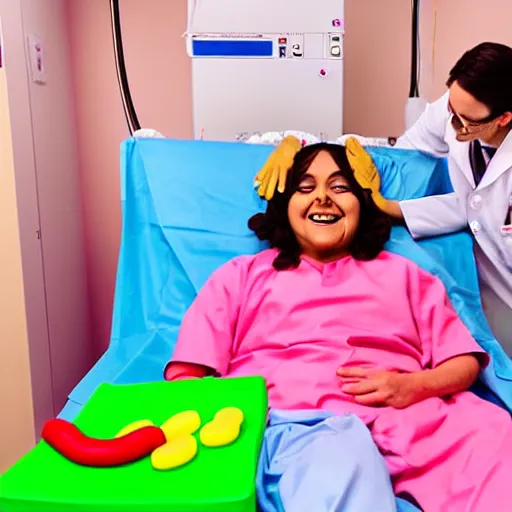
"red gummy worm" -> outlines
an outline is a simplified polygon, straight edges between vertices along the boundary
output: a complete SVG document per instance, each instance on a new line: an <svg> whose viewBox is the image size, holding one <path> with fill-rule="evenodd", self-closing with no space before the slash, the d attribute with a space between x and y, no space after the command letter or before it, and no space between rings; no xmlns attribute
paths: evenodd
<svg viewBox="0 0 512 512"><path fill-rule="evenodd" d="M99 439L86 436L73 424L65 420L59 419L52 419L45 424L42 431L42 438L59 453L71 461L84 466L101 467L117 466L136 461L151 454L155 449L166 443L166 438L160 427L152 426L143 427L122 437L111 439Z"/></svg>

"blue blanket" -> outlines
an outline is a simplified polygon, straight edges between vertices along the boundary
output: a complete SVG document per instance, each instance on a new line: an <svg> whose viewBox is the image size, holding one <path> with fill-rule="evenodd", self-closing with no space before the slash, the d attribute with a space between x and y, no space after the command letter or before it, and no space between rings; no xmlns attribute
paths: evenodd
<svg viewBox="0 0 512 512"><path fill-rule="evenodd" d="M305 410L301 411L291 411L271 410L257 471L257 484L258 502L262 512L364 512L368 511L391 512L417 510L403 500L395 500L390 476L383 457L372 440L370 431L359 418L351 414L336 416L324 411Z"/></svg>
<svg viewBox="0 0 512 512"><path fill-rule="evenodd" d="M123 143L121 150L121 168L123 224L110 346L99 362L72 392L61 416L71 420L101 382L129 383L159 380L165 363L171 356L183 314L213 270L237 255L254 253L266 247L247 228L247 218L266 207L253 190L253 177L274 148L260 145L155 139L129 139ZM478 393L512 409L512 363L492 336L482 311L470 235L464 232L415 243L403 228L394 228L388 249L406 256L442 279L455 308L478 342L491 354L492 363L482 374ZM370 150L382 174L382 189L385 196L398 200L452 191L445 162L417 152L375 147Z"/></svg>

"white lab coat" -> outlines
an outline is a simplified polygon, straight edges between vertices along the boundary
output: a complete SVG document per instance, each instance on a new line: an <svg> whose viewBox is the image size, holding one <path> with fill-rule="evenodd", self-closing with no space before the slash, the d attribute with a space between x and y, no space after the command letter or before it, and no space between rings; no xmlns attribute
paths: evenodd
<svg viewBox="0 0 512 512"><path fill-rule="evenodd" d="M457 141L455 131L451 125L447 93L437 101L428 105L418 120L397 142L397 148L417 149L441 157L447 157L450 177L454 189L453 193L410 200L400 202L407 226L413 237L418 238L449 233L465 228L469 225L476 241L475 252L482 288L495 296L488 303L495 313L496 298L502 304L503 310L493 328L491 315L487 315L496 336L501 333L499 340L508 353L512 355L512 246L499 229L505 224L509 208L509 201L512 196L512 131L505 139L490 162L482 179L476 189L469 158L469 143ZM486 306L486 297L483 292L484 309Z"/></svg>

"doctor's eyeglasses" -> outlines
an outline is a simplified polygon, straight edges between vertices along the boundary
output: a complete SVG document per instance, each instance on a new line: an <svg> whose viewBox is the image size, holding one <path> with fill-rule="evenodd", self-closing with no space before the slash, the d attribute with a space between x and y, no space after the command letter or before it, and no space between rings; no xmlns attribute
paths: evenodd
<svg viewBox="0 0 512 512"><path fill-rule="evenodd" d="M464 135L468 135L481 132L486 129L500 117L500 115L491 115L479 120L467 120L462 117L453 110L449 104L448 109L452 116L451 124L455 130L459 133Z"/></svg>

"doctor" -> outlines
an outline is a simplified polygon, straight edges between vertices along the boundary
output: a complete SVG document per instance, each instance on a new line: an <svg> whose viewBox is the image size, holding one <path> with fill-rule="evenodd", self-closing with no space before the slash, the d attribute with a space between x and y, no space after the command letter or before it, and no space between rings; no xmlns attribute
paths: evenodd
<svg viewBox="0 0 512 512"><path fill-rule="evenodd" d="M449 172L454 192L449 194L391 203L389 213L396 218L404 220L411 234L415 238L444 234L469 227L475 239L475 254L480 278L483 306L492 330L508 355L512 356L512 98L512 48L497 43L483 43L468 51L461 57L450 72L447 84L449 90L443 97L428 106L416 123L397 141L396 147L421 150L448 159Z"/></svg>

